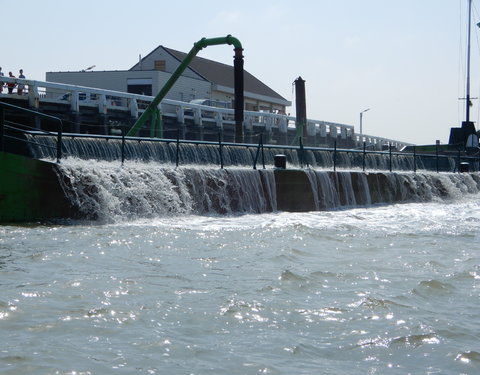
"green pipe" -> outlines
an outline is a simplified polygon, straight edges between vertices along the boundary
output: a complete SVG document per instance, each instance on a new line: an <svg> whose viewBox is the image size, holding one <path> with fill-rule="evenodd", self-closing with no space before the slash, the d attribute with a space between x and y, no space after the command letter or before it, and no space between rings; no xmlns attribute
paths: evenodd
<svg viewBox="0 0 480 375"><path fill-rule="evenodd" d="M204 48L208 46L225 44L232 45L237 49L241 49L242 45L238 39L230 35L225 37L209 38L211 39L203 38L195 43L193 47L160 91L128 132L126 136L135 136L148 119L156 115L155 111L158 111L158 106L175 83L197 54ZM157 132L161 134L163 129L159 128ZM161 123L156 125L161 126Z"/></svg>

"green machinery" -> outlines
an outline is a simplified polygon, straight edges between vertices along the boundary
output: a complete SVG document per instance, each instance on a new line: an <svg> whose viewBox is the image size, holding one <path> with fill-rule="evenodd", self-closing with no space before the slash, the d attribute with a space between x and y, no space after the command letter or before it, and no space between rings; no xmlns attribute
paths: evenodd
<svg viewBox="0 0 480 375"><path fill-rule="evenodd" d="M160 103L199 51L208 46L226 44L234 46L235 55L234 58L234 83L235 87L234 91L235 95L235 138L236 142L243 142L243 113L244 99L243 92L244 88L243 75L243 57L242 53L243 49L239 40L231 35L225 37L211 38L210 39L204 38L195 43L193 47L166 83L146 109L127 133L127 136L135 136L148 120L150 123L150 136L159 138L163 137L163 127L161 113L159 107Z"/></svg>

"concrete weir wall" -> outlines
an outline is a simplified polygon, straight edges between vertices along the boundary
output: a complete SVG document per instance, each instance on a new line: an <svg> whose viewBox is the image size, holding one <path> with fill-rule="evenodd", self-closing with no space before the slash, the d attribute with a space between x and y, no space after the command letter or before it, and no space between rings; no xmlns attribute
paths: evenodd
<svg viewBox="0 0 480 375"><path fill-rule="evenodd" d="M350 208L375 204L391 204L405 202L425 202L437 199L446 199L480 192L480 175L476 173L440 173L333 171L306 169L266 169L193 167L177 168L161 163L143 163L121 167L116 163L96 163L74 159L57 164L0 151L0 223L41 221L66 218L108 221L114 216L121 220L169 215L194 214L228 214L259 213L275 211L300 212Z"/></svg>
<svg viewBox="0 0 480 375"><path fill-rule="evenodd" d="M39 221L52 218L62 218L67 217L71 214L69 210L70 204L60 186L57 174L55 172L55 164L5 152L0 152L0 223L15 222L26 222Z"/></svg>
<svg viewBox="0 0 480 375"><path fill-rule="evenodd" d="M285 170L279 169L274 171L275 175L277 205L277 209L281 211L296 212L303 212L315 210L315 202L311 182L304 170Z"/></svg>

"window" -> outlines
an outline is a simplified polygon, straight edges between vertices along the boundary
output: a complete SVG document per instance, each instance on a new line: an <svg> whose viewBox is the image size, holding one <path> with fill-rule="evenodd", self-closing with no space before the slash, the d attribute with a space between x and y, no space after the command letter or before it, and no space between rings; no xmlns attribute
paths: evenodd
<svg viewBox="0 0 480 375"><path fill-rule="evenodd" d="M166 67L166 63L165 60L155 60L154 63L154 70L165 71Z"/></svg>
<svg viewBox="0 0 480 375"><path fill-rule="evenodd" d="M138 94L143 95L152 96L152 79L127 79L127 92L130 93Z"/></svg>

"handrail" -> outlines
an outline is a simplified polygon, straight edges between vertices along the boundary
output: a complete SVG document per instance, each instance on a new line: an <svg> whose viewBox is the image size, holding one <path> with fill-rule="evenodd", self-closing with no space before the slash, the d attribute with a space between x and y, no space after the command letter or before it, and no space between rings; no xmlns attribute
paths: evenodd
<svg viewBox="0 0 480 375"><path fill-rule="evenodd" d="M28 101L30 106L38 108L40 102L69 103L73 110L78 110L79 101L74 100L75 95L71 95L68 101L47 97L53 93L61 94L70 93L82 93L96 95L97 99L91 101L88 106L98 106L99 111L108 111L112 109L129 112L135 119L145 111L137 105L142 102L149 103L155 98L149 96L118 91L88 87L84 86L17 78L2 77L3 82L28 85L25 95L9 94L4 93L0 94L0 98L13 98ZM307 129L310 125L312 130L319 134L331 134L333 130L336 134L339 129L346 132L348 138L352 137L355 143L361 146L364 140L368 144L375 145L391 143L399 147L411 145L410 143L382 137L355 133L354 126L345 124L313 119L307 119ZM284 114L265 112L244 111L245 122L254 117L265 119L272 118L285 132L289 125L295 122L295 117ZM200 109L200 105L171 99L162 99L160 105L175 106L178 112L182 111L187 107ZM111 97L123 103L115 106L109 105L105 106L100 98ZM207 107L209 111L234 114L233 109L225 109L213 107ZM180 114L165 112L163 116L176 116L180 119Z"/></svg>
<svg viewBox="0 0 480 375"><path fill-rule="evenodd" d="M15 110L32 114L59 122L59 126L57 134L57 145L56 149L57 163L59 163L61 159L62 155L62 141L63 123L61 119L57 117L53 116L14 105L0 101L0 151L4 151L5 127L5 112L4 108L10 108ZM28 131L22 130L16 127L15 130L25 133L28 133ZM47 131L41 131L41 133L44 134L52 135L52 133Z"/></svg>

